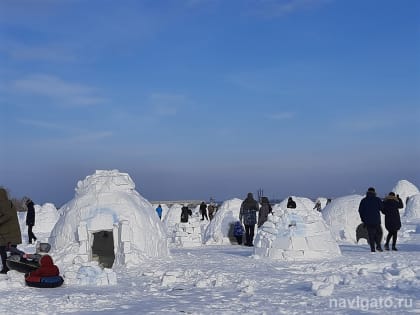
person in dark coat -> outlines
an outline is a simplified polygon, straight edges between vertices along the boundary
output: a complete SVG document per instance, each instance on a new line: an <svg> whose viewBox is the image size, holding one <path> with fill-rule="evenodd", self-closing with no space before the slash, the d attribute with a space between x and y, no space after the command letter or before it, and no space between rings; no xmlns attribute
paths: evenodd
<svg viewBox="0 0 420 315"><path fill-rule="evenodd" d="M240 221L244 224L245 228L245 232L246 240L245 246L253 246L253 242L255 225L257 222L257 218L256 214L259 210L259 205L257 201L253 197L253 193L248 193L247 198L243 201L241 205L239 217Z"/></svg>
<svg viewBox="0 0 420 315"><path fill-rule="evenodd" d="M35 210L33 201L31 199L27 199L26 203L27 209L26 220L26 224L28 227L28 243L31 244L32 244L32 240L36 241L37 239L32 230L35 225Z"/></svg>
<svg viewBox="0 0 420 315"><path fill-rule="evenodd" d="M403 203L398 194L396 197L394 192L390 192L383 202L383 207L382 212L385 216L385 227L389 233L386 238L386 242L384 246L385 250L389 250L389 243L392 236L392 250L397 251L396 245L397 237L397 233L401 226L401 221L400 216L399 209L403 208Z"/></svg>
<svg viewBox="0 0 420 315"><path fill-rule="evenodd" d="M181 209L181 222L183 223L187 223L189 219L189 216L192 216L192 210L187 207L189 206L183 206Z"/></svg>
<svg viewBox="0 0 420 315"><path fill-rule="evenodd" d="M371 248L371 252L375 252L375 243L376 245L376 250L383 251L381 247L381 240L382 236L381 221L380 213L383 207L382 200L376 196L375 188L370 187L366 193L366 197L362 199L359 205L359 212L361 220L366 226L368 231L369 243Z"/></svg>
<svg viewBox="0 0 420 315"><path fill-rule="evenodd" d="M201 220L204 220L205 217L207 221L208 219L209 221L207 214L207 206L203 200L202 203L201 203L199 208L200 210L200 212L202 216Z"/></svg>
<svg viewBox="0 0 420 315"><path fill-rule="evenodd" d="M296 202L291 198L293 197L289 197L288 200L287 204L287 208L290 208L295 209L296 207Z"/></svg>
<svg viewBox="0 0 420 315"><path fill-rule="evenodd" d="M259 209L258 220L257 226L260 227L267 221L269 212L270 213L272 213L272 208L269 201L267 197L261 197L261 208Z"/></svg>
<svg viewBox="0 0 420 315"><path fill-rule="evenodd" d="M2 269L0 273L7 273L9 269L6 265L7 253L8 249L10 252L10 247L16 248L18 244L22 243L21 233L16 209L11 200L9 200L7 191L3 188L0 188L0 253L2 264Z"/></svg>

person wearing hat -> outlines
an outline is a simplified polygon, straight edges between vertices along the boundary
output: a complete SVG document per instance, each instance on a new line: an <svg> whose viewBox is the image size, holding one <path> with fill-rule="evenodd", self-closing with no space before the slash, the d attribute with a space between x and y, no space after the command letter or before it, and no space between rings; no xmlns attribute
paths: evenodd
<svg viewBox="0 0 420 315"><path fill-rule="evenodd" d="M359 205L359 212L361 220L366 226L368 231L368 236L371 252L375 252L377 250L382 252L381 243L382 234L380 213L383 207L382 200L376 196L375 188L371 187L367 189L366 197L362 199Z"/></svg>
<svg viewBox="0 0 420 315"><path fill-rule="evenodd" d="M31 244L32 244L32 240L36 241L37 239L32 230L34 225L35 225L35 213L34 204L32 200L28 198L26 201L27 211L26 220L26 224L28 227L28 243Z"/></svg>
<svg viewBox="0 0 420 315"><path fill-rule="evenodd" d="M246 241L245 246L253 246L253 242L255 226L257 222L257 213L259 210L259 205L257 201L253 197L253 193L248 193L247 197L242 203L240 208L239 219L243 223L245 227L245 231Z"/></svg>
<svg viewBox="0 0 420 315"><path fill-rule="evenodd" d="M385 250L389 250L389 243L392 236L392 250L397 251L396 245L397 237L397 233L401 226L401 221L400 216L399 209L403 208L403 203L398 194L396 197L394 192L390 192L383 202L383 207L382 212L385 216L385 226L388 232L388 234L386 238L386 242L384 246Z"/></svg>
<svg viewBox="0 0 420 315"><path fill-rule="evenodd" d="M8 194L5 188L0 188L0 253L2 264L2 269L0 273L4 274L8 272L9 269L6 265L7 251L10 251L10 248L16 248L18 244L22 243L21 233L16 209L13 203L8 197Z"/></svg>

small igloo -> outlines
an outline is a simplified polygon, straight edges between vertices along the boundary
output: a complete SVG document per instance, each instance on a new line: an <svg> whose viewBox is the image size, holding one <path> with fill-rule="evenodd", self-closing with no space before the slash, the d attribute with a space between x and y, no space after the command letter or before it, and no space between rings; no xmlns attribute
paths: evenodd
<svg viewBox="0 0 420 315"><path fill-rule="evenodd" d="M214 245L231 244L235 242L233 234L233 226L235 222L239 220L239 214L241 205L243 201L237 198L233 198L235 199L228 200L222 203L222 204L218 209L213 218L208 225L204 233L204 243Z"/></svg>
<svg viewBox="0 0 420 315"><path fill-rule="evenodd" d="M399 195L403 202L404 207L400 210L401 215L404 215L406 209L407 203L406 205L407 201L408 198L417 194L420 192L418 188L413 184L407 180L399 180L392 190L392 192Z"/></svg>
<svg viewBox="0 0 420 315"><path fill-rule="evenodd" d="M254 253L256 256L282 260L293 260L322 259L334 257L341 255L341 252L337 243L334 239L329 228L317 211L310 209L309 202L305 207L306 201L299 206L297 202L297 209L283 209L278 205L274 206L276 210L273 215L269 215L267 221L257 231L254 243Z"/></svg>
<svg viewBox="0 0 420 315"><path fill-rule="evenodd" d="M345 196L334 199L323 209L322 214L323 218L330 228L334 238L338 241L346 241L356 243L356 228L361 222L359 211L358 212L360 202L365 196L357 195L348 195L350 196Z"/></svg>
<svg viewBox="0 0 420 315"><path fill-rule="evenodd" d="M64 263L87 262L98 261L99 265L110 268L116 266L138 266L145 257L163 257L169 255L164 228L152 205L135 190L135 184L127 173L121 173L117 170L97 170L94 174L86 177L83 181L79 181L75 190L75 197L59 209L60 216L51 233L49 240L53 251L64 252Z"/></svg>
<svg viewBox="0 0 420 315"><path fill-rule="evenodd" d="M183 206L179 204L175 204L170 207L167 214L163 220L163 222L166 228L168 243L171 247L196 247L202 245L202 230L201 226L206 223L201 223L199 218L198 213L194 212L192 216L190 216L188 222L180 222L181 216L181 210Z"/></svg>
<svg viewBox="0 0 420 315"><path fill-rule="evenodd" d="M417 195L411 195L409 199L406 207L405 218L407 221L418 222L420 223L420 194L415 194Z"/></svg>

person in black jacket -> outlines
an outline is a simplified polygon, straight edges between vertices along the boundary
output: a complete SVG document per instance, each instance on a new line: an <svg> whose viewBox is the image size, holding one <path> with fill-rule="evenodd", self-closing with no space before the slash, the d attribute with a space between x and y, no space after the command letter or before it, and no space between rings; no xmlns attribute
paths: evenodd
<svg viewBox="0 0 420 315"><path fill-rule="evenodd" d="M31 244L32 244L32 240L36 241L37 239L32 230L34 225L35 225L35 213L34 204L32 200L31 199L27 199L26 201L27 211L26 220L26 224L28 227L28 243Z"/></svg>
<svg viewBox="0 0 420 315"><path fill-rule="evenodd" d="M181 220L179 220L183 223L187 223L189 219L190 216L192 216L192 210L187 206L183 206L181 209Z"/></svg>
<svg viewBox="0 0 420 315"><path fill-rule="evenodd" d="M371 252L375 252L375 243L376 245L376 250L383 251L381 247L381 240L382 236L381 221L380 213L383 207L382 200L376 196L375 188L370 187L366 193L366 197L362 199L359 205L359 212L361 220L366 226L368 231L369 242L371 250Z"/></svg>
<svg viewBox="0 0 420 315"><path fill-rule="evenodd" d="M383 207L382 212L385 216L385 226L388 231L388 236L387 234L386 242L384 246L385 250L389 250L389 243L392 236L392 250L397 251L396 245L397 237L397 233L401 226L401 222L400 218L399 209L403 208L403 203L398 194L396 197L394 192L390 192L383 202Z"/></svg>
<svg viewBox="0 0 420 315"><path fill-rule="evenodd" d="M202 216L201 220L204 220L205 217L208 222L207 210L207 206L203 200L202 203L201 203L199 208L200 210L200 212Z"/></svg>
<svg viewBox="0 0 420 315"><path fill-rule="evenodd" d="M287 204L287 208L290 208L295 209L296 207L296 202L291 198L293 197L289 197L288 200Z"/></svg>

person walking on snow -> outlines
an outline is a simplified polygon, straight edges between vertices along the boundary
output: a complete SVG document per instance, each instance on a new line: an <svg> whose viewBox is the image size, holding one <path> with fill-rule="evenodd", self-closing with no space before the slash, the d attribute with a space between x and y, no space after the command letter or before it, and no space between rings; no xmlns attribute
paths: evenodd
<svg viewBox="0 0 420 315"><path fill-rule="evenodd" d="M368 235L371 252L375 252L375 243L376 245L376 250L377 250L382 252L381 243L382 234L380 213L383 207L382 200L376 196L375 188L369 187L366 193L366 197L362 199L359 205L359 212L361 220L366 226L368 231Z"/></svg>
<svg viewBox="0 0 420 315"><path fill-rule="evenodd" d="M2 269L0 272L4 274L8 272L9 268L6 266L7 252L8 248L12 247L16 248L18 244L22 243L21 233L16 209L13 204L11 200L9 200L7 192L4 188L0 188L0 253L2 264Z"/></svg>
<svg viewBox="0 0 420 315"><path fill-rule="evenodd" d="M202 203L200 205L200 212L202 216L201 220L204 220L205 217L207 221L209 220L207 214L207 206L203 200Z"/></svg>
<svg viewBox="0 0 420 315"><path fill-rule="evenodd" d="M162 215L162 208L160 204L159 204L157 208L156 207L156 212L160 219L161 219Z"/></svg>
<svg viewBox="0 0 420 315"><path fill-rule="evenodd" d="M36 241L37 239L32 230L35 225L35 211L34 204L32 200L28 198L25 203L27 207L26 222L27 227L28 225L28 243L31 244L32 244L32 240Z"/></svg>
<svg viewBox="0 0 420 315"><path fill-rule="evenodd" d="M267 197L261 197L261 207L259 210L258 219L258 223L257 225L259 229L266 221L267 221L269 212L270 213L272 213L272 208Z"/></svg>
<svg viewBox="0 0 420 315"><path fill-rule="evenodd" d="M244 244L247 246L253 246L253 242L255 225L257 222L256 214L259 210L259 205L257 201L253 197L253 193L248 193L247 198L242 202L240 210L239 219L245 226L246 243Z"/></svg>
<svg viewBox="0 0 420 315"><path fill-rule="evenodd" d="M389 243L392 236L392 250L397 251L396 245L397 237L397 233L401 226L401 221L400 216L399 209L403 208L403 203L398 194L396 197L394 192L390 192L383 202L383 207L382 212L385 216L385 226L388 232L388 233L384 247L385 250L389 250Z"/></svg>

